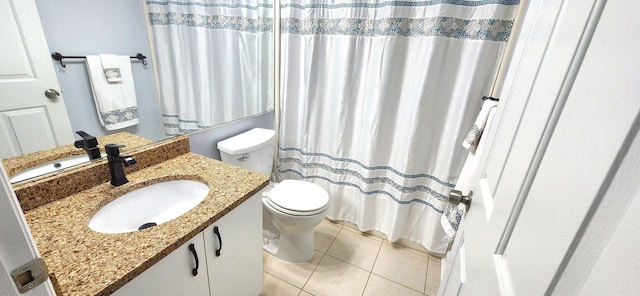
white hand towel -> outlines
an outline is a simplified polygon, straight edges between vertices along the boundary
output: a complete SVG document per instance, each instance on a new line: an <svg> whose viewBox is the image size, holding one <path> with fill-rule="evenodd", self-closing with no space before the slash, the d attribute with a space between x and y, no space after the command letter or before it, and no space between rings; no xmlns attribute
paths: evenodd
<svg viewBox="0 0 640 296"><path fill-rule="evenodd" d="M487 119L490 111L497 106L497 101L486 99L482 106L478 116L472 128L468 133L467 136L463 142L462 146L471 152L475 152L477 146L479 142L487 122Z"/></svg>
<svg viewBox="0 0 640 296"><path fill-rule="evenodd" d="M105 54L99 54L100 61L106 78L109 83L117 83L122 81L121 71L119 64L117 55Z"/></svg>
<svg viewBox="0 0 640 296"><path fill-rule="evenodd" d="M119 129L137 124L138 122L137 102L133 76L131 69L131 65L129 56L118 56L117 59L122 81L119 83L108 83L103 70L100 58L96 55L86 55L87 67L99 120L102 125L108 130L112 130Z"/></svg>

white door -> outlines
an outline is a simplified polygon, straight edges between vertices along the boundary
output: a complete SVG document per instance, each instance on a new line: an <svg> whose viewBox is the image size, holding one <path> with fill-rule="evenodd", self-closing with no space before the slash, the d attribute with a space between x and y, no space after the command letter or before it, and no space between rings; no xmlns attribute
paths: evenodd
<svg viewBox="0 0 640 296"><path fill-rule="evenodd" d="M591 268L603 249L595 244L606 244L608 233L597 229L610 226L597 222L609 220L619 221L640 187L629 175L638 177L638 129L640 121L640 59L634 54L640 46L640 29L627 23L640 17L640 4L636 1L556 1L530 1L522 31L506 79L505 88L501 94L502 101L487 135L483 136L485 148L480 154L480 166L469 189L475 192L471 206L458 231L451 251L447 255L445 271L439 295L555 295L598 294L584 283L590 278ZM628 280L628 266L616 266L621 283L636 293L639 286L637 280ZM618 212L609 213L610 218L599 219L600 207L618 202ZM611 282L603 289L611 292L618 283ZM629 265L637 266L638 258L629 258ZM635 162L636 168L620 170ZM621 187L633 194L619 194ZM604 234L600 238L591 234ZM582 249L596 250L590 253Z"/></svg>
<svg viewBox="0 0 640 296"><path fill-rule="evenodd" d="M74 139L73 132L66 111L62 96L56 97L55 92L60 92L59 86L34 0L0 0L0 68L0 144L0 158L5 158L71 143ZM44 94L49 88L51 99Z"/></svg>
<svg viewBox="0 0 640 296"><path fill-rule="evenodd" d="M56 295L50 280L37 286L33 289L23 294L20 293L10 274L19 267L35 258L40 257L19 204L10 184L8 177L0 161L0 295L6 296L17 295L33 296L48 295Z"/></svg>

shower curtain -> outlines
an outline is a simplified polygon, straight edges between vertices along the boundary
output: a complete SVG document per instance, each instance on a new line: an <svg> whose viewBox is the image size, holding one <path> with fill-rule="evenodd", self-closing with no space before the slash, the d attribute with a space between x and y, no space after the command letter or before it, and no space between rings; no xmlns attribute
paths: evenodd
<svg viewBox="0 0 640 296"><path fill-rule="evenodd" d="M376 230L386 235L390 241L408 239L435 253L445 253L448 243L439 221L446 205L449 191L454 187L467 153L461 145L481 106L481 97L489 94L497 72L499 62L511 30L518 0L356 1L285 1L281 3L282 22L281 133L279 143L278 177L284 179L304 179L318 184L327 189L331 197L327 218L355 223L362 231Z"/></svg>
<svg viewBox="0 0 640 296"><path fill-rule="evenodd" d="M170 136L186 133L273 109L273 32L273 2L250 0L231 1L211 0L189 1L182 0L162 1L148 0L149 17L155 48L162 114L166 134Z"/></svg>

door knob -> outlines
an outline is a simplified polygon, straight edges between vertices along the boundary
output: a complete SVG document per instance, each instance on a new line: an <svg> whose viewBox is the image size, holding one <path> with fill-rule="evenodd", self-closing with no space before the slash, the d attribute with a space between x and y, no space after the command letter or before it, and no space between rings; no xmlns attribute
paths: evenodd
<svg viewBox="0 0 640 296"><path fill-rule="evenodd" d="M473 191L470 191L468 195L464 196L461 191L457 190L451 190L449 194L449 196L448 201L453 204L456 205L463 204L465 205L467 210L469 210L472 199L473 193Z"/></svg>
<svg viewBox="0 0 640 296"><path fill-rule="evenodd" d="M47 98L52 99L56 99L60 97L60 93L57 90L53 89L47 89L44 93Z"/></svg>

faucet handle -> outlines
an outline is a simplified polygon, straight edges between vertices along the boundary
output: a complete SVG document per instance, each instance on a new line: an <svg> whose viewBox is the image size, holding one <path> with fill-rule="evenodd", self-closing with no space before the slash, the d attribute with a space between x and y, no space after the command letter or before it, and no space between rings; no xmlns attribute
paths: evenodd
<svg viewBox="0 0 640 296"><path fill-rule="evenodd" d="M75 142L74 145L77 148L85 148L97 147L98 143L96 137L92 136L87 133L83 131L76 131L76 133L83 139Z"/></svg>
<svg viewBox="0 0 640 296"><path fill-rule="evenodd" d="M111 143L105 145L105 152L106 152L108 156L118 157L120 156L120 152L119 148L125 147L125 145L115 144Z"/></svg>
<svg viewBox="0 0 640 296"><path fill-rule="evenodd" d="M96 137L90 135L83 131L75 132L83 138L74 142L74 147L83 149L88 153L89 159L93 161L93 160L100 159L101 155Z"/></svg>

